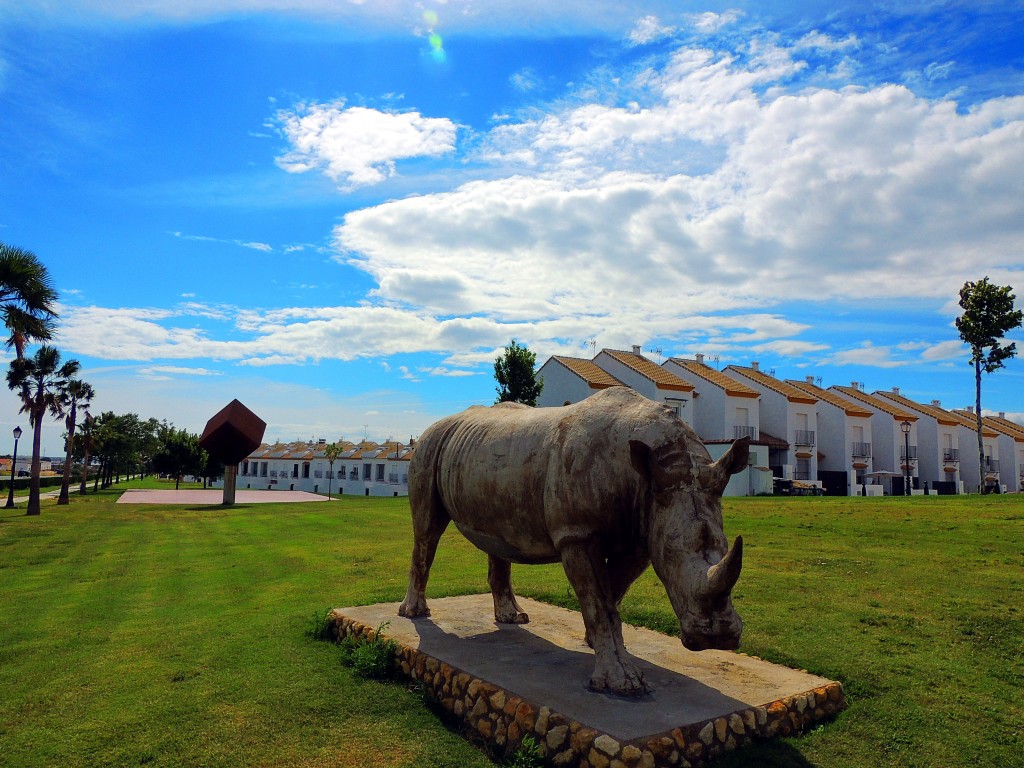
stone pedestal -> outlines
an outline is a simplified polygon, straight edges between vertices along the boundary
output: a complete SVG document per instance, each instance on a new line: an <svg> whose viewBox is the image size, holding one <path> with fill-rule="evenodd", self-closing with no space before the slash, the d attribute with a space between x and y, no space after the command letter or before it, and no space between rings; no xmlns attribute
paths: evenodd
<svg viewBox="0 0 1024 768"><path fill-rule="evenodd" d="M224 472L223 505L228 506L234 505L236 498L237 470L237 464L225 465Z"/></svg>
<svg viewBox="0 0 1024 768"><path fill-rule="evenodd" d="M722 651L688 652L676 638L624 625L625 647L633 654L654 692L648 698L633 700L595 693L585 687L593 666L593 652L585 645L582 618L578 613L518 597L520 605L532 618L527 625L495 625L492 600L488 594L429 600L432 616L411 620L397 616L399 602L333 610L331 617L337 637L352 633L368 636L385 623L384 635L398 642L398 673L420 682L433 699L462 723L468 737L486 742L497 755L513 751L528 734L536 740L549 764L579 768L698 766L754 740L796 734L835 716L846 706L841 684L738 653Z"/></svg>

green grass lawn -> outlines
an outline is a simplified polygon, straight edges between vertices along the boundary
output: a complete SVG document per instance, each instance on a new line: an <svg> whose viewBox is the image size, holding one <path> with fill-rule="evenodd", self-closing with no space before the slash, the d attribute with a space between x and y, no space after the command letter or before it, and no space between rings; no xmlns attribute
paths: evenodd
<svg viewBox="0 0 1024 768"><path fill-rule="evenodd" d="M414 694L397 685L360 680L339 663L337 648L304 635L314 613L330 607L402 599L411 539L407 499L345 497L332 503L248 505L223 508L116 505L114 491L74 498L69 508L46 502L39 518L26 518L22 509L0 511L0 766L485 766L489 760L445 728ZM734 599L745 622L743 651L841 680L851 705L836 721L799 738L754 747L728 756L721 765L876 766L1024 766L1024 496L892 499L746 499L726 501L726 533L746 537L745 565ZM486 591L486 559L456 534L448 532L435 561L429 596ZM622 603L626 620L676 634L678 630L662 588L649 570ZM575 605L559 566L516 567L512 575L521 594L565 605Z"/></svg>

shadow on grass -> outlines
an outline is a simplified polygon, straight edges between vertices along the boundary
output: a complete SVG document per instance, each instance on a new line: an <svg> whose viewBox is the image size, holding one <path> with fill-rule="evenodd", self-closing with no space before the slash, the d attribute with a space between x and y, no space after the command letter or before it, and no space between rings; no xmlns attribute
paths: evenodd
<svg viewBox="0 0 1024 768"><path fill-rule="evenodd" d="M778 740L762 741L743 747L720 758L714 763L717 768L749 768L754 765L760 768L815 768L818 764L808 761L805 756L788 741Z"/></svg>

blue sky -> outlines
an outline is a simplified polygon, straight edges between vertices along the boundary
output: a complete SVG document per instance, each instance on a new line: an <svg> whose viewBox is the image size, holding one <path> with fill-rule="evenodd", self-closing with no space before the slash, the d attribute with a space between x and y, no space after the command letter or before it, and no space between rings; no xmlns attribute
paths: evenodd
<svg viewBox="0 0 1024 768"><path fill-rule="evenodd" d="M857 381L957 408L973 402L973 374L953 327L958 287L986 275L1024 295L1024 5L1020 2L741 3L609 2L170 0L24 0L0 5L0 240L34 251L47 264L61 293L60 350L79 361L98 394L94 410L132 411L200 431L208 417L236 396L269 422L267 438L407 438L445 414L494 399L493 358L513 336L545 358L641 344L652 358L701 352L725 365L757 361L783 378L821 377L825 386ZM985 408L1024 417L1024 361L985 379ZM0 430L24 421L11 394L1 393ZM44 448L58 452L61 427L48 425Z"/></svg>

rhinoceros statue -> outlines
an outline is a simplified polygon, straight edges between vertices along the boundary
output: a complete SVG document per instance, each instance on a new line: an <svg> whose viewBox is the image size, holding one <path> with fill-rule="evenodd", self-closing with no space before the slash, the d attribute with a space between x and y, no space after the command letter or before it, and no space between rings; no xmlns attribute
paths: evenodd
<svg viewBox="0 0 1024 768"><path fill-rule="evenodd" d="M625 651L618 607L629 586L652 564L679 619L682 643L690 650L738 648L742 625L729 597L742 565L742 537L738 537L730 550L723 530L721 496L730 476L747 465L748 439L739 439L714 463L695 432L666 406L647 399L626 386L606 389L574 405L538 409L508 402L490 407L476 406L436 422L423 433L409 465L409 491L415 538L407 594L398 614L407 617L429 616L425 588L438 543L450 521L489 558L488 581L493 596L495 620L500 623L525 623L529 619L517 603L511 587L511 562L531 564L561 562L580 603L588 642L596 654L590 689L634 697L648 692L644 678Z"/></svg>

